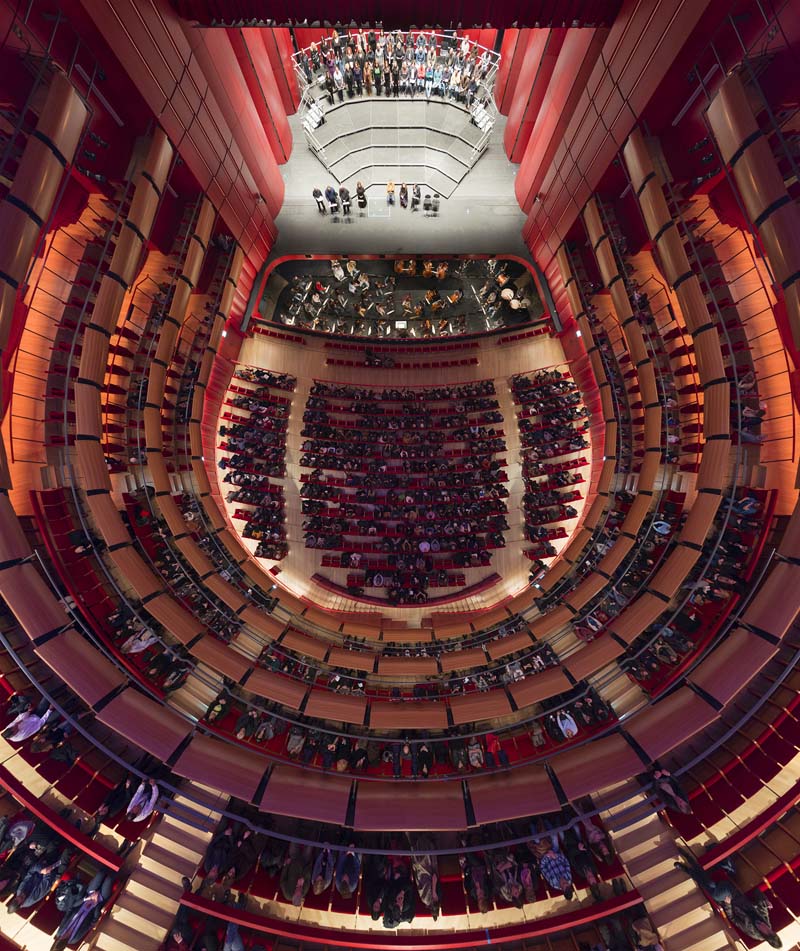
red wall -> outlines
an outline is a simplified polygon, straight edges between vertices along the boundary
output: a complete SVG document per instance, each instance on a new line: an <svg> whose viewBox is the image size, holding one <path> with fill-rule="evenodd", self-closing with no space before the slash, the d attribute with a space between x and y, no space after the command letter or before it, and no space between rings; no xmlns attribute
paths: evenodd
<svg viewBox="0 0 800 951"><path fill-rule="evenodd" d="M579 95L563 129L557 135L549 165L521 168L518 177L520 204L529 214L523 233L534 260L545 270L558 245L565 236L647 105L664 82L672 64L690 36L695 33L699 44L706 46L709 32L697 30L698 23L710 5L710 0L626 0L603 45L601 58L596 62L584 91ZM675 82L685 81L685 77L676 72ZM541 194L541 202L533 203L535 194Z"/></svg>
<svg viewBox="0 0 800 951"><path fill-rule="evenodd" d="M259 28L261 38L270 61L275 79L278 85L278 90L287 114L292 114L297 111L300 99L300 95L291 57L295 51L294 44L290 30L286 28Z"/></svg>
<svg viewBox="0 0 800 951"><path fill-rule="evenodd" d="M590 74L600 53L606 32L587 29L567 31L553 67L552 74L531 132L515 183L516 196L523 211L529 211L540 189L544 176L550 165Z"/></svg>
<svg viewBox="0 0 800 951"><path fill-rule="evenodd" d="M272 247L276 233L274 219L283 197L282 179L263 132L258 133L267 159L258 154L257 166L271 165L271 180L278 179L274 194L270 194L270 206L258 200L255 174L251 169L251 161L259 152L258 147L250 148L245 156L232 129L240 119L226 98L218 100L192 53L186 34L203 32L182 22L170 6L155 0L80 0L85 12L136 87L152 113L179 149L181 156L200 188L212 201L232 234L256 268L260 267ZM228 42L229 56L242 84L241 72ZM260 124L251 102L256 125Z"/></svg>
<svg viewBox="0 0 800 951"><path fill-rule="evenodd" d="M517 83L524 59L529 36L531 32L529 29L507 29L504 33L501 48L501 60L495 86L495 101L498 109L502 114L507 115L514 99Z"/></svg>
<svg viewBox="0 0 800 951"><path fill-rule="evenodd" d="M227 31L222 29L198 29L187 25L185 29L187 39L219 104L223 111L238 146L245 158L256 189L264 198L271 215L274 219L280 210L284 195L284 184L256 107L236 58Z"/></svg>
<svg viewBox="0 0 800 951"><path fill-rule="evenodd" d="M532 29L530 33L514 95L508 114L508 120L504 133L504 146L509 160L517 163L521 162L545 95L566 33L566 29L546 30Z"/></svg>
<svg viewBox="0 0 800 951"><path fill-rule="evenodd" d="M292 137L285 109L268 55L259 29L242 30L233 28L227 31L233 49L275 158L280 165L288 160L292 147Z"/></svg>

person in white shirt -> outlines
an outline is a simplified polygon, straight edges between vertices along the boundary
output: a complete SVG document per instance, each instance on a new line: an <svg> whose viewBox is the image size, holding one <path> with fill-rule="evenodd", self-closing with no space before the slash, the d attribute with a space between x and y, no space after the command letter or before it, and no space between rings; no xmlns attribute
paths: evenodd
<svg viewBox="0 0 800 951"><path fill-rule="evenodd" d="M560 729L567 740L573 738L578 734L578 729L575 721L570 714L560 710L557 714L557 721Z"/></svg>
<svg viewBox="0 0 800 951"><path fill-rule="evenodd" d="M148 818L153 811L160 794L159 788L153 779L142 781L130 801L126 811L126 818L134 822L141 822Z"/></svg>
<svg viewBox="0 0 800 951"><path fill-rule="evenodd" d="M4 738L10 742L22 742L39 732L52 715L53 711L52 707L48 707L43 714L39 714L35 711L31 711L20 713L3 732Z"/></svg>
<svg viewBox="0 0 800 951"><path fill-rule="evenodd" d="M448 93L451 99L456 98L460 89L462 74L460 68L457 66L453 71L451 76Z"/></svg>
<svg viewBox="0 0 800 951"><path fill-rule="evenodd" d="M124 654L136 654L144 651L157 641L157 635L151 630L145 629L132 635L122 644L121 651Z"/></svg>

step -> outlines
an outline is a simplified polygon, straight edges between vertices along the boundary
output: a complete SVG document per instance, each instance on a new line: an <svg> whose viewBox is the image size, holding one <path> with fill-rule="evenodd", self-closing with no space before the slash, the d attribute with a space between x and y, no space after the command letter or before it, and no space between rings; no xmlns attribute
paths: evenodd
<svg viewBox="0 0 800 951"><path fill-rule="evenodd" d="M185 684L171 694L170 703L182 709L186 707L191 713L199 705L204 705L203 712L217 695L216 691L209 685L203 683L195 678L190 678Z"/></svg>
<svg viewBox="0 0 800 951"><path fill-rule="evenodd" d="M642 878L647 881L673 870L673 864L679 856L673 842L670 838L667 842L663 841L653 847L645 854L625 863L629 876L635 879Z"/></svg>
<svg viewBox="0 0 800 951"><path fill-rule="evenodd" d="M138 931L163 941L172 926L177 906L172 911L157 907L136 896L123 894L111 910L110 918Z"/></svg>
<svg viewBox="0 0 800 951"><path fill-rule="evenodd" d="M438 193L444 200L452 194L461 178L466 174L466 170L462 171L458 180L454 180L439 171L438 164L418 164L396 162L389 165L377 165L373 163L360 166L348 159L346 166L343 162L337 168L336 177L340 184L344 184L350 189L351 193L355 191L357 181L361 180L365 186L369 198L381 197L385 202L385 185L390 179L396 183L396 202L399 202L399 185L405 181L410 186L414 183L420 184L423 199L426 194Z"/></svg>
<svg viewBox="0 0 800 951"><path fill-rule="evenodd" d="M478 129L466 120L461 128L448 132L430 127L421 127L406 129L364 129L340 133L326 140L318 139L324 151L324 162L333 172L336 164L351 154L361 154L362 158L367 158L371 149L378 150L374 154L379 155L382 150L391 149L408 151L428 149L436 151L443 155L450 155L468 167L473 150L481 138Z"/></svg>
<svg viewBox="0 0 800 951"><path fill-rule="evenodd" d="M116 918L118 914L124 914L126 921L128 917L137 916L146 920L152 921L154 925L164 928L168 930L172 925L174 914L165 908L156 906L142 898L129 893L124 889L111 910L111 917ZM175 912L179 904L175 901Z"/></svg>
<svg viewBox="0 0 800 951"><path fill-rule="evenodd" d="M125 891L159 907L168 908L170 903L174 903L183 892L180 880L180 875L176 875L174 880L162 877L146 869L136 867L134 871L126 884Z"/></svg>
<svg viewBox="0 0 800 951"><path fill-rule="evenodd" d="M219 818L217 814L207 812L202 806L195 804L190 805L172 802L165 807L164 816L169 819L195 831L197 835L211 835L215 831Z"/></svg>
<svg viewBox="0 0 800 951"><path fill-rule="evenodd" d="M674 933L669 943L670 951L717 951L724 948L731 948L732 946L725 932L720 919L712 916L701 922L691 925L686 929L678 933Z"/></svg>
<svg viewBox="0 0 800 951"><path fill-rule="evenodd" d="M162 874L170 880L174 878L179 880L181 876L186 875L190 877L195 873L197 866L197 861L192 858L182 857L168 847L162 846L149 842L141 854L138 867L150 870L157 874Z"/></svg>
<svg viewBox="0 0 800 951"><path fill-rule="evenodd" d="M667 872L653 877L646 881L642 876L635 884L647 906L649 911L653 913L671 904L695 890L694 882L683 873L674 868Z"/></svg>
<svg viewBox="0 0 800 951"><path fill-rule="evenodd" d="M658 846L667 841L673 841L669 830L659 823L660 828L653 829L651 823L645 823L618 835L611 836L616 853L623 857L626 864L634 860L652 848L654 844Z"/></svg>
<svg viewBox="0 0 800 951"><path fill-rule="evenodd" d="M205 833L201 833L170 816L165 816L154 830L151 840L152 844L171 850L183 858L192 859L197 863L205 853L209 839Z"/></svg>
<svg viewBox="0 0 800 951"><path fill-rule="evenodd" d="M162 942L158 938L144 934L140 931L113 919L106 919L97 936L94 946L102 951L157 951Z"/></svg>
<svg viewBox="0 0 800 951"><path fill-rule="evenodd" d="M197 783L190 784L191 796L178 793L173 797L173 801L179 805L191 806L197 809L205 808L210 812L222 812L230 799L218 791Z"/></svg>
<svg viewBox="0 0 800 951"><path fill-rule="evenodd" d="M329 171L340 181L351 177L364 168L389 168L420 165L437 169L455 181L460 181L470 168L468 155L460 155L427 147L413 146L373 146L368 149L343 153L337 160L328 162Z"/></svg>
<svg viewBox="0 0 800 951"><path fill-rule="evenodd" d="M604 817L604 824L611 837L616 841L618 837L622 837L633 831L650 828L654 825L662 827L664 825L659 818L651 801L647 800L640 803L635 803L614 813L611 813Z"/></svg>
<svg viewBox="0 0 800 951"><path fill-rule="evenodd" d="M648 909L651 919L656 926L662 938L667 939L688 927L705 919L713 913L702 892L694 887L690 892L682 897L654 910L648 904Z"/></svg>

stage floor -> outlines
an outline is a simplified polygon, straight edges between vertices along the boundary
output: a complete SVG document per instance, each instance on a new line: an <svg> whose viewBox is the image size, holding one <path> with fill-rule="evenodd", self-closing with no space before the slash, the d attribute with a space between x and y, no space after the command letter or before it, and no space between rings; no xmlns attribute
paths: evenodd
<svg viewBox="0 0 800 951"><path fill-rule="evenodd" d="M279 232L272 258L294 253L347 253L426 254L431 253L515 255L528 257L521 231L527 218L519 207L514 190L514 180L518 167L507 160L503 146L504 116L498 116L485 153L455 189L450 198L442 199L438 218L427 218L421 213L386 205L384 185L369 188L370 208L377 212L362 219L355 217L349 221L334 221L330 215L320 216L311 193L315 187L325 188L332 178L307 145L299 116L289 117L294 143L291 158L281 169L285 185L285 200L276 222Z"/></svg>

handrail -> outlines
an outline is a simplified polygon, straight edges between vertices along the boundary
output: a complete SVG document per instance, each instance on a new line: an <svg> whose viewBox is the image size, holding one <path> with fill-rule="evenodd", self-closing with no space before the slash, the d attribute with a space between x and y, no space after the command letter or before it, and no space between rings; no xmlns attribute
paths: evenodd
<svg viewBox="0 0 800 951"><path fill-rule="evenodd" d="M185 893L179 901L182 907L262 933L290 939L294 946L304 950L305 943L349 950L392 951L448 951L452 949L472 949L485 945L504 945L510 942L524 942L529 939L576 928L640 906L642 900L638 890L633 888L622 895L585 905L567 912L528 920L524 924L496 926L491 929L476 929L454 932L432 931L410 935L403 930L388 934L374 931L348 931L330 926L319 926L246 911L205 898L196 893Z"/></svg>
<svg viewBox="0 0 800 951"><path fill-rule="evenodd" d="M442 41L454 42L457 48L465 38L471 47L471 52L481 51L481 56L486 55L489 61L488 73L482 79L480 83L491 97L494 82L500 63L500 54L466 37L451 36L432 30L421 30L413 31L393 30L386 33L396 38L398 34L404 37L407 45L411 42L415 31L417 36L436 37L437 41L437 47L443 47ZM291 56L292 66L295 72L302 96L314 86L308 79L301 65L301 57L306 56L310 65L311 59L310 52L312 45L322 49L323 55L326 47L332 50L332 34L320 38L319 42L300 49ZM348 30L338 34L347 43L352 35Z"/></svg>

